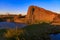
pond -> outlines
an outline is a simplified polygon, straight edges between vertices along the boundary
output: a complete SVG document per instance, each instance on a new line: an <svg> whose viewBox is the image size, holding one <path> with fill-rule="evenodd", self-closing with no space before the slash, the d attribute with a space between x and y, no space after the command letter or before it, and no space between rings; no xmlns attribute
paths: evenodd
<svg viewBox="0 0 60 40"><path fill-rule="evenodd" d="M60 40L60 33L56 34L50 34L50 39L53 40Z"/></svg>
<svg viewBox="0 0 60 40"><path fill-rule="evenodd" d="M14 27L22 28L26 26L26 24L19 23L11 22L0 22L0 29L7 28L16 28Z"/></svg>

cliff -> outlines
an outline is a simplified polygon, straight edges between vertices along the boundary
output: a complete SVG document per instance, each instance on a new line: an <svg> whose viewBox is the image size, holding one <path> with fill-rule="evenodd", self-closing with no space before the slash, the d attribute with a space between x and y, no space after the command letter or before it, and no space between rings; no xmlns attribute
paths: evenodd
<svg viewBox="0 0 60 40"><path fill-rule="evenodd" d="M46 9L35 6L30 6L28 9L27 15L26 18L26 22L29 24L42 23L43 22L50 23L55 24L53 23L58 23L59 22L60 23L59 19L60 21L60 16L59 18L60 14L58 14L54 12L47 10Z"/></svg>

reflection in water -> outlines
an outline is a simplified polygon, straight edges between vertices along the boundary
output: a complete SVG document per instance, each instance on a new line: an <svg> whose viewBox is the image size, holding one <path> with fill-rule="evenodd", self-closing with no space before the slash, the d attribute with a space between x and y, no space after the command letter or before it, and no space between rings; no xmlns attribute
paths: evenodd
<svg viewBox="0 0 60 40"><path fill-rule="evenodd" d="M20 28L22 28L27 25L25 24L20 23L8 22L0 22L0 29L5 28L15 28L16 26Z"/></svg>
<svg viewBox="0 0 60 40"><path fill-rule="evenodd" d="M60 40L60 33L58 34L50 34L50 36L51 40Z"/></svg>

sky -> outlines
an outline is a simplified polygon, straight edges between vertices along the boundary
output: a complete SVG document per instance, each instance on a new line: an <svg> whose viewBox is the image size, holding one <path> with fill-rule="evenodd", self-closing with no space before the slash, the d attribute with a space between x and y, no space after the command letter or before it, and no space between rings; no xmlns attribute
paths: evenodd
<svg viewBox="0 0 60 40"><path fill-rule="evenodd" d="M8 13L13 14L27 14L28 7L32 5L44 8L45 9L50 10L55 12L60 13L60 0L0 0L0 14L4 14Z"/></svg>

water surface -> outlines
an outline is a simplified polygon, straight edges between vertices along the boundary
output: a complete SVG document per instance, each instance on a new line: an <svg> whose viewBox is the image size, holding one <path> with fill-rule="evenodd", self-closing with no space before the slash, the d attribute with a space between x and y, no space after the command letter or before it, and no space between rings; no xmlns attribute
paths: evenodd
<svg viewBox="0 0 60 40"><path fill-rule="evenodd" d="M0 29L5 28L16 28L14 27L22 28L26 26L26 24L19 23L11 22L0 22Z"/></svg>
<svg viewBox="0 0 60 40"><path fill-rule="evenodd" d="M56 34L50 34L50 39L53 40L60 40L60 33Z"/></svg>

